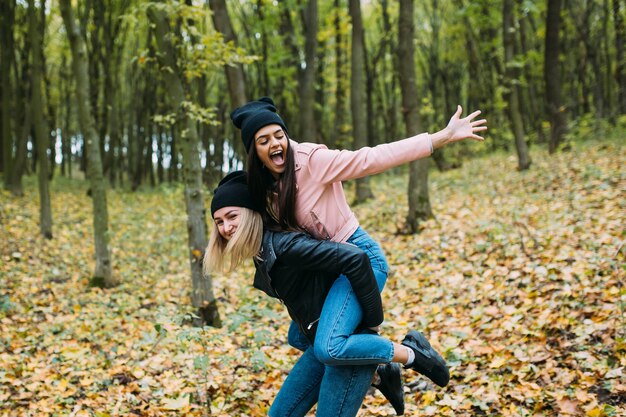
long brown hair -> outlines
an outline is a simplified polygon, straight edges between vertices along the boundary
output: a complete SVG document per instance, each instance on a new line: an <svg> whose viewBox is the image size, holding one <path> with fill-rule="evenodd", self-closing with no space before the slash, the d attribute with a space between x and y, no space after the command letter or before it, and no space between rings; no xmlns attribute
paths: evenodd
<svg viewBox="0 0 626 417"><path fill-rule="evenodd" d="M249 190L252 197L259 205L266 208L263 214L264 222L269 229L274 225L283 230L301 230L296 220L296 198L297 190L295 168L295 156L289 136L285 133L288 143L285 164L285 170L276 181L272 174L263 164L257 154L254 141L248 150L247 167L247 181ZM277 212L274 205L277 201Z"/></svg>

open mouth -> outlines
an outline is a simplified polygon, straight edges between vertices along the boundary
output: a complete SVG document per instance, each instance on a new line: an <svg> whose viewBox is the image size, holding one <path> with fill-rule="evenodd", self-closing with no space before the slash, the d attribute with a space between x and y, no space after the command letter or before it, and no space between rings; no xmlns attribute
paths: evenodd
<svg viewBox="0 0 626 417"><path fill-rule="evenodd" d="M284 162L283 150L278 150L276 151L275 151L270 154L270 158L274 164L278 165L282 165Z"/></svg>

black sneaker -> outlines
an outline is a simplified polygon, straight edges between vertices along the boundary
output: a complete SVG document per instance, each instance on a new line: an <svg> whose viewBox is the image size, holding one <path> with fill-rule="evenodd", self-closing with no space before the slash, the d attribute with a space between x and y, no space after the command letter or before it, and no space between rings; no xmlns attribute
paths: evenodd
<svg viewBox="0 0 626 417"><path fill-rule="evenodd" d="M401 344L412 349L415 354L415 361L409 366L404 367L411 368L432 380L433 382L441 387L445 387L448 383L450 378L448 369L445 360L435 351L422 333L411 329L407 334Z"/></svg>
<svg viewBox="0 0 626 417"><path fill-rule="evenodd" d="M391 364L379 365L377 371L380 378L379 384L371 384L380 391L393 407L397 415L404 415L404 398L403 383L401 377L401 366L397 363L389 363Z"/></svg>

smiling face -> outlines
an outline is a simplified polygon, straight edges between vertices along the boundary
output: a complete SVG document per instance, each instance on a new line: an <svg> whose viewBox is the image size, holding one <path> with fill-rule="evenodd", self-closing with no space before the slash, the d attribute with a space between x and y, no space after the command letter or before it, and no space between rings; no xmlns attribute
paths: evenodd
<svg viewBox="0 0 626 417"><path fill-rule="evenodd" d="M262 163L272 174L276 178L285 171L285 166L288 143L288 138L280 125L276 124L270 124L258 130L255 135L255 147L256 153Z"/></svg>
<svg viewBox="0 0 626 417"><path fill-rule="evenodd" d="M219 233L222 237L228 241L232 238L236 231L240 221L241 209L240 207L228 206L230 207L224 207L215 211L213 217Z"/></svg>

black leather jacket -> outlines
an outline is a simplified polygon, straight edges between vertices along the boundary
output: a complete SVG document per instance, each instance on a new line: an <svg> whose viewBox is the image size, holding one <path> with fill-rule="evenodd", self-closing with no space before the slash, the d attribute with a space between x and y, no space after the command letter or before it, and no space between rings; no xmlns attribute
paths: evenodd
<svg viewBox="0 0 626 417"><path fill-rule="evenodd" d="M304 335L313 342L324 301L334 281L342 274L348 278L363 310L363 319L361 325L365 327L373 327L382 323L383 319L382 301L374 275L367 254L357 247L353 245L313 239L305 233L289 232L276 232L266 230L264 234L261 253L255 260L256 271L254 279L254 287L263 291L272 297L280 299L286 306L291 317L299 326Z"/></svg>

